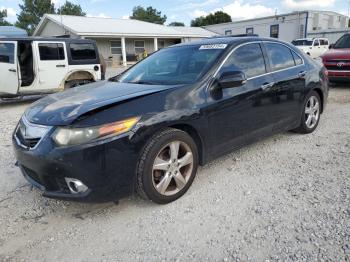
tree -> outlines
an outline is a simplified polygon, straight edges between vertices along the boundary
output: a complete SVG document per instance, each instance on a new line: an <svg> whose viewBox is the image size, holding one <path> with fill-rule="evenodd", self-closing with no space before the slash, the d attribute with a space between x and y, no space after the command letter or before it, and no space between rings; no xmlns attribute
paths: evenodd
<svg viewBox="0 0 350 262"><path fill-rule="evenodd" d="M5 20L5 19L7 16L7 11L5 8L4 10L0 10L0 26L7 26L11 25L10 23Z"/></svg>
<svg viewBox="0 0 350 262"><path fill-rule="evenodd" d="M162 16L161 11L159 11L156 9L150 6L146 8L145 8L141 6L137 6L133 8L133 13L131 17L130 15L130 19L140 20L142 21L159 24L164 24L167 18L166 14Z"/></svg>
<svg viewBox="0 0 350 262"><path fill-rule="evenodd" d="M47 13L50 14L54 14L55 12L54 4L49 0L23 0L23 4L18 5L20 6L21 11L19 15L17 15L18 21L16 22L16 26L17 26L24 29L28 32L28 35L32 35L36 27L39 23L43 15Z"/></svg>
<svg viewBox="0 0 350 262"><path fill-rule="evenodd" d="M86 13L82 11L81 5L72 3L70 1L66 1L64 5L57 9L57 14L67 15L82 16L86 16Z"/></svg>
<svg viewBox="0 0 350 262"><path fill-rule="evenodd" d="M172 22L168 25L171 26L185 26L184 23L180 22Z"/></svg>
<svg viewBox="0 0 350 262"><path fill-rule="evenodd" d="M212 13L206 16L202 16L194 19L194 20L191 21L191 26L195 27L199 27L208 25L224 23L228 22L232 22L231 16L226 13L222 11L218 11L213 14Z"/></svg>

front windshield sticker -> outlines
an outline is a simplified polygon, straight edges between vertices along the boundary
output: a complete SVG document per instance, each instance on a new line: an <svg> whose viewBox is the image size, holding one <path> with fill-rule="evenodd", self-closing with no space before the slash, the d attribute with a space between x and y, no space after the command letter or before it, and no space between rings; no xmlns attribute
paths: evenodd
<svg viewBox="0 0 350 262"><path fill-rule="evenodd" d="M225 49L227 46L227 44L212 44L208 45L201 45L199 49L200 50L215 49Z"/></svg>

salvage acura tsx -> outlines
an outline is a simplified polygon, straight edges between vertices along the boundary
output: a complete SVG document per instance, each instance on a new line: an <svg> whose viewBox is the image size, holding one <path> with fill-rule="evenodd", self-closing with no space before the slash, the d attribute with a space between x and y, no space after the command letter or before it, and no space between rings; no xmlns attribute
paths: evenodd
<svg viewBox="0 0 350 262"><path fill-rule="evenodd" d="M198 167L221 155L274 133L291 129L304 134L313 132L317 127L328 96L327 71L292 45L277 40L254 37L218 37L190 43L184 43L158 51L121 74L108 80L77 87L62 93L54 94L37 101L27 109L14 131L13 140L18 165L26 179L41 190L44 196L69 200L92 201L103 201L116 200L136 192L157 203L168 203L182 196L188 189L194 180Z"/></svg>

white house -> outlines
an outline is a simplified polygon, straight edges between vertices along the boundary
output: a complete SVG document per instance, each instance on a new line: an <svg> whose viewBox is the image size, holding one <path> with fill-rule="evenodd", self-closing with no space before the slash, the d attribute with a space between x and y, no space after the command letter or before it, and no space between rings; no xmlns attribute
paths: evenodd
<svg viewBox="0 0 350 262"><path fill-rule="evenodd" d="M187 27L173 27L150 23L136 20L89 17L57 15L45 14L36 29L33 35L46 37L49 36L70 35L71 37L91 39L96 41L99 51L110 66L121 64L125 65L129 62L135 61L137 56L144 52L151 53L165 47L178 43L196 40L213 36L217 34L203 28Z"/></svg>
<svg viewBox="0 0 350 262"><path fill-rule="evenodd" d="M262 37L271 37L278 38L282 40L290 42L295 39L308 37L310 33L315 31L319 32L324 30L346 28L348 25L349 17L343 15L332 11L299 11L301 12L296 12L252 19L206 26L204 28L219 34L224 35L247 34L257 34Z"/></svg>

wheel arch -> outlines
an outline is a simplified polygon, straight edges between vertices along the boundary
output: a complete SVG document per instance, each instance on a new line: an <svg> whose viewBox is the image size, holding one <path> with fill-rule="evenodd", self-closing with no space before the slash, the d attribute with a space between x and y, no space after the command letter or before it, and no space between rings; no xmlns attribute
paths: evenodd
<svg viewBox="0 0 350 262"><path fill-rule="evenodd" d="M191 136L191 137L194 141L197 147L198 151L199 159L199 163L200 165L204 165L206 157L205 156L205 149L204 145L203 140L200 134L192 125L181 123L176 123L178 124L174 124L167 127L172 128L178 129L185 132Z"/></svg>
<svg viewBox="0 0 350 262"><path fill-rule="evenodd" d="M61 83L60 87L63 89L64 89L66 83L73 80L88 80L97 81L97 79L95 75L89 71L87 70L75 70L73 71L67 73L67 74Z"/></svg>
<svg viewBox="0 0 350 262"><path fill-rule="evenodd" d="M324 95L321 89L317 87L311 90L314 91L319 95L319 96L321 100L321 113L323 113L324 105Z"/></svg>

